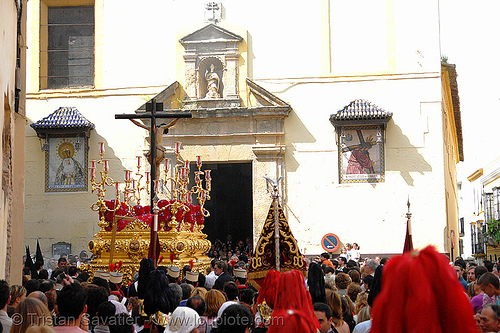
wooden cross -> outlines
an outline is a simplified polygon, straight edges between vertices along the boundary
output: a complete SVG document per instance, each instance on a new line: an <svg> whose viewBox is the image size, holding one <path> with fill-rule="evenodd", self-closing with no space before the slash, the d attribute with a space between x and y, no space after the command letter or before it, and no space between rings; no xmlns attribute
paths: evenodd
<svg viewBox="0 0 500 333"><path fill-rule="evenodd" d="M127 119L131 120L136 119L150 119L151 123L150 130L150 173L151 177L150 200L150 204L151 214L155 214L154 208L155 206L156 182L156 142L157 128L156 119L173 118L177 119L182 118L192 118L192 113L182 112L175 113L163 111L163 103L157 103L155 97L150 102L146 103L146 112L130 114L115 114L115 119ZM151 230L150 251L148 252L153 254L153 260L156 265L157 237L157 224L152 222Z"/></svg>

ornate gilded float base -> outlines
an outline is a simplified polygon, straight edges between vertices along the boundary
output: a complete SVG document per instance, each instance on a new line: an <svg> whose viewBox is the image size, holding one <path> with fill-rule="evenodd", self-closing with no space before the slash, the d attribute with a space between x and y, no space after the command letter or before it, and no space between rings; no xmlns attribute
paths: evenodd
<svg viewBox="0 0 500 333"><path fill-rule="evenodd" d="M114 251L112 260L110 262L112 242L112 231L107 231L103 228L99 231L89 243L87 248L96 256L90 264L82 266L82 269L88 271L92 277L96 270L109 270L109 264L112 263L116 264L122 260L122 266L120 270L124 275L123 279L125 284L132 281L133 274L138 271L140 262L142 259L147 257L148 253L150 238L150 229L146 224L135 218L121 230L116 232L114 244ZM164 259L157 264L166 266L175 265L181 269L193 259L193 271L200 272L206 275L206 271L210 264L210 259L206 255L210 248L211 244L206 235L200 231L204 226L197 226L198 228L193 231L189 231L189 227L181 225L180 231L175 230L167 231L159 231L158 234L161 250L160 257ZM171 263L171 253L175 257Z"/></svg>

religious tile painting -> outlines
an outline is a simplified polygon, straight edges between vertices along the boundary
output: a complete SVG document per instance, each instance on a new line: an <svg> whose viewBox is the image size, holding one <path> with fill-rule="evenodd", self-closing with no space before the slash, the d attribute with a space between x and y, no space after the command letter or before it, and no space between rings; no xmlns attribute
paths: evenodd
<svg viewBox="0 0 500 333"><path fill-rule="evenodd" d="M86 170L87 160L87 140L83 138L71 137L49 137L49 148L46 152L45 167L45 192L64 192L87 191L88 175Z"/></svg>
<svg viewBox="0 0 500 333"><path fill-rule="evenodd" d="M363 127L343 128L339 134L339 161L340 183L373 182L383 182L385 172L384 157L383 130L375 126L367 126Z"/></svg>

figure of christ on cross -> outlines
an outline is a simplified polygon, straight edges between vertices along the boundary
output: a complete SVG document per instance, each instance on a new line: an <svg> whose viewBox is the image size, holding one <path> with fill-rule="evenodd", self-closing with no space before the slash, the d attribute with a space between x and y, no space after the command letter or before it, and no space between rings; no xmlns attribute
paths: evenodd
<svg viewBox="0 0 500 333"><path fill-rule="evenodd" d="M160 250L158 235L158 211L156 205L156 183L157 177L156 172L159 167L160 162L157 161L157 146L162 148L161 143L162 136L166 129L168 133L168 128L174 125L179 118L192 118L192 114L187 112L181 112L175 113L163 111L163 103L157 103L154 98L146 104L146 112L137 114L116 114L114 119L129 119L135 124L150 131L150 147L149 156L151 181L150 200L151 213L154 214L153 222L151 228L150 246L149 248L148 257L152 259L156 265ZM155 121L159 118L162 119L168 118L175 119L167 124L158 126ZM136 119L150 119L151 125L149 129L135 120ZM115 224L112 228L116 228Z"/></svg>
<svg viewBox="0 0 500 333"><path fill-rule="evenodd" d="M161 162L165 159L165 148L162 143L162 138L164 133L168 133L169 128L175 125L179 118L170 121L168 124L164 123L157 125L156 142L156 161L155 165L157 170L159 170ZM137 126L150 131L150 128L141 123L134 119L128 119ZM151 150L144 155L151 164Z"/></svg>

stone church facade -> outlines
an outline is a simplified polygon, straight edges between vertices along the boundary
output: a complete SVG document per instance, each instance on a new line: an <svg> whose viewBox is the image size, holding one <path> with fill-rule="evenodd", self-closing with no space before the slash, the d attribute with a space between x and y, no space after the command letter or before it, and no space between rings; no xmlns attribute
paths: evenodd
<svg viewBox="0 0 500 333"><path fill-rule="evenodd" d="M39 239L44 251L50 253L56 242L70 242L73 254L81 251L97 230L97 216L89 207L96 199L89 186L51 185L51 165L58 164L57 147L75 146L71 154L88 168L91 160L98 159L99 143L104 141L113 179L123 180L123 171L132 168L148 146L147 131L127 121L114 119L114 114L146 111L145 103L152 98L163 105L163 111L192 113L192 119L181 119L163 135L161 143L166 149L166 156L172 162L174 142L182 142L181 157L194 162L198 155L209 166L219 175L219 191L213 191L213 226L205 229L210 238L221 238L228 234L257 239L271 202L264 178L279 179L282 204L302 253L313 255L323 252L321 241L324 234L335 233L342 243L357 242L363 254L394 254L402 251L405 236L407 201L411 203L414 247L432 244L440 251L456 257L459 239L455 165L462 158L460 113L455 67L441 62L439 51L438 7L433 1L426 1L411 10L389 0L359 1L360 7L333 0L324 0L300 6L283 2L271 3L260 1L249 3L156 2L152 12L131 1L112 3L76 0L62 7L53 0L34 0L29 3L31 38L29 52L30 67L27 115L30 123L36 123L63 107L76 108L88 124L85 130L61 120L52 129L41 132L27 126L26 185L25 242L31 245ZM57 37L58 16L85 20L85 14L89 18L82 24L93 27L92 31L77 31L62 39L70 40L66 47L71 57L56 59L48 57L51 41ZM413 28L422 15L428 24L417 31ZM55 68L63 60L69 70ZM62 15L75 9L79 14Z"/></svg>

